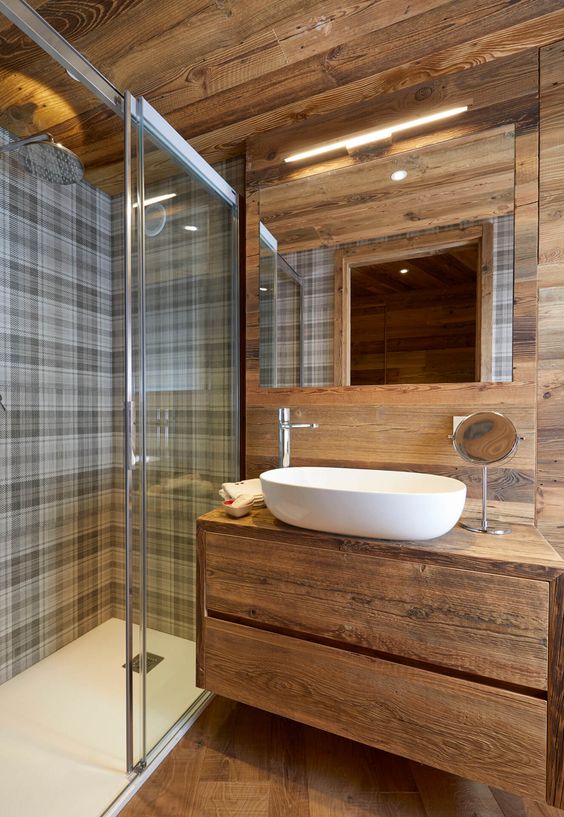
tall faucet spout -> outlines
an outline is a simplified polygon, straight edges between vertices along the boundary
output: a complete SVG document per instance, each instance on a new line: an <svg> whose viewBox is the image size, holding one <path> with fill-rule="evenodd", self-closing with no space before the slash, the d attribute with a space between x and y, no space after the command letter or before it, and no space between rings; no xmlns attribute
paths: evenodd
<svg viewBox="0 0 564 817"><path fill-rule="evenodd" d="M289 467L291 454L291 430L298 428L318 428L320 424L314 423L291 423L290 407L278 408L278 453L279 467Z"/></svg>

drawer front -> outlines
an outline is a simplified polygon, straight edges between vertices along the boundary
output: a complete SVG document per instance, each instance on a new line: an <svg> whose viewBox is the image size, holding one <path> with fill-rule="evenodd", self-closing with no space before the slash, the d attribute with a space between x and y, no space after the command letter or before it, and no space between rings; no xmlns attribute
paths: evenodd
<svg viewBox="0 0 564 817"><path fill-rule="evenodd" d="M228 622L206 618L204 628L203 670L206 688L219 694L462 776L541 800L545 798L546 732L546 703L540 699L343 650Z"/></svg>
<svg viewBox="0 0 564 817"><path fill-rule="evenodd" d="M251 622L256 626L275 627L297 633L307 633L344 644L352 644L382 653L532 689L547 689L548 582L363 555L206 532L205 563L205 597L207 610Z"/></svg>

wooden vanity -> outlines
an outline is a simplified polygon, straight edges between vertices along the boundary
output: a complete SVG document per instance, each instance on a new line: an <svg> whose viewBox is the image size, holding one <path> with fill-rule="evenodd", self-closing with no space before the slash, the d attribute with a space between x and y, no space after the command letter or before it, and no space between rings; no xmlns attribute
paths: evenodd
<svg viewBox="0 0 564 817"><path fill-rule="evenodd" d="M443 538L417 543L364 540L291 527L276 520L266 509L235 521L218 509L198 521L198 685L216 693L472 779L564 808L564 758L563 754L564 682L563 635L564 561L534 527L515 525L506 537L482 536L456 528Z"/></svg>

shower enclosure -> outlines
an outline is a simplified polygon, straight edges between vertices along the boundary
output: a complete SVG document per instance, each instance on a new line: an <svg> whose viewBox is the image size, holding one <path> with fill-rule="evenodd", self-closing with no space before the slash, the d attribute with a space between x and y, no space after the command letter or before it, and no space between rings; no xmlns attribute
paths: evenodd
<svg viewBox="0 0 564 817"><path fill-rule="evenodd" d="M216 505L221 482L239 477L238 196L225 174L237 183L239 165L224 165L221 174L208 165L146 100L118 91L23 0L2 0L0 12L16 27L13 42L26 41L25 67L0 59L0 80L12 95L11 108L0 108L0 786L3 817L114 814L123 794L188 726L209 696L195 687L195 519ZM109 147L90 138L86 126L76 139L66 120L55 119L93 93L101 103ZM22 133L13 111L27 111L31 100L41 126ZM40 83L26 67L34 56L46 66ZM106 154L116 133L122 155ZM43 126L52 117L54 140ZM52 110L43 100L56 91ZM27 97L18 105L19 88Z"/></svg>

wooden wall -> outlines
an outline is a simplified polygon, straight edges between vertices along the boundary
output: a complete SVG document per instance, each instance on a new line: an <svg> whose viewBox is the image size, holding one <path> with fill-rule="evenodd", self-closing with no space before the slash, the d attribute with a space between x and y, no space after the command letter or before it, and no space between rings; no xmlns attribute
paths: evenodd
<svg viewBox="0 0 564 817"><path fill-rule="evenodd" d="M452 292L434 289L416 291L383 299L377 295L355 298L353 289L351 303L351 384L368 385L383 383L414 383L471 382L475 380L476 340L476 286L469 285L455 287Z"/></svg>
<svg viewBox="0 0 564 817"><path fill-rule="evenodd" d="M537 493L538 525L551 542L564 553L564 41L541 49L540 57L540 113L540 202L538 292L538 450Z"/></svg>
<svg viewBox="0 0 564 817"><path fill-rule="evenodd" d="M454 126L463 133L461 137L399 153L391 152L412 143L401 139L367 153L352 164L342 159L339 166L315 173L308 166L294 173L297 178L280 178L277 183L261 186L260 208L262 221L278 240L279 251L283 253L310 249L321 245L335 245L370 238L398 236L412 231L488 219L513 213L515 174L515 134L513 124L485 132L464 134L462 129L469 123ZM392 182L389 176L399 168L408 170L408 181Z"/></svg>
<svg viewBox="0 0 564 817"><path fill-rule="evenodd" d="M247 427L247 476L254 476L276 464L276 407L290 405L296 418L320 423L320 429L293 432L293 463L410 469L461 476L469 486L468 510L477 510L479 504L480 472L459 461L448 438L452 428L452 417L485 408L507 413L525 439L514 459L505 467L493 469L491 494L498 519L533 522L535 517L536 395L536 295L538 212L538 136L536 120L538 97L538 48L507 60L499 60L499 65L471 67L457 74L440 77L441 94L457 105L461 88L472 88L473 114L467 121L470 133L516 122L516 270L514 324L514 380L510 383L491 383L369 386L293 389L260 389L258 381L258 228L260 187L275 185L292 172L294 178L347 165L351 167L372 160L370 154L341 158L305 169L288 171L279 161L288 132L260 137L248 146L247 243L247 371L246 375ZM398 94L391 99L384 96L372 100L372 116L377 119L380 111L397 112ZM401 109L413 108L420 85L401 90ZM388 150L396 153L414 146L408 142L389 145ZM464 136L464 123L459 122L450 136ZM307 125L310 140L316 128L310 119Z"/></svg>

